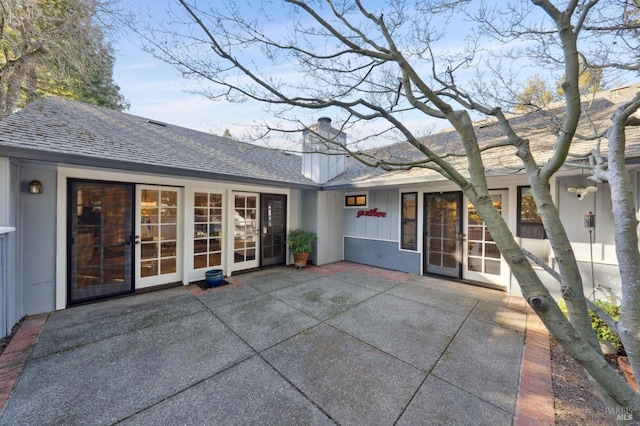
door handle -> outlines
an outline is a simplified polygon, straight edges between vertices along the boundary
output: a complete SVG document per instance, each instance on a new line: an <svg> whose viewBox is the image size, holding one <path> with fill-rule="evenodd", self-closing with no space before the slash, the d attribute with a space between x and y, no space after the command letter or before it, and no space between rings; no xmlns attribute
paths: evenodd
<svg viewBox="0 0 640 426"><path fill-rule="evenodd" d="M457 236L459 241L463 242L466 241L466 234L459 233Z"/></svg>
<svg viewBox="0 0 640 426"><path fill-rule="evenodd" d="M139 235L135 235L133 238L133 243L137 245L141 244L140 243L140 237Z"/></svg>

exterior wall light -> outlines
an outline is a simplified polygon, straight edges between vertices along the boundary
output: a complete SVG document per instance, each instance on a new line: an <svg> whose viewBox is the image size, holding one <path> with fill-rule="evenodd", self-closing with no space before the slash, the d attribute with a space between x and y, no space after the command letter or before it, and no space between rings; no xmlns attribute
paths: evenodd
<svg viewBox="0 0 640 426"><path fill-rule="evenodd" d="M30 181L28 185L28 193L33 194L41 194L42 192L42 182L34 179L35 180Z"/></svg>

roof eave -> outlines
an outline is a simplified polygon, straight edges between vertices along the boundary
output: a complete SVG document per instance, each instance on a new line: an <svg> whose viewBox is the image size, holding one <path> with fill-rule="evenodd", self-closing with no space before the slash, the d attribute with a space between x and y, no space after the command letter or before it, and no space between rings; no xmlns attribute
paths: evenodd
<svg viewBox="0 0 640 426"><path fill-rule="evenodd" d="M47 152L37 150L5 146L0 148L0 155L23 160L41 161L88 167L106 168L125 171L167 175L171 176L212 180L218 180L257 185L284 187L303 190L308 189L320 190L320 185L309 183L304 183L234 175L173 167L154 165L102 158L98 158L65 153Z"/></svg>

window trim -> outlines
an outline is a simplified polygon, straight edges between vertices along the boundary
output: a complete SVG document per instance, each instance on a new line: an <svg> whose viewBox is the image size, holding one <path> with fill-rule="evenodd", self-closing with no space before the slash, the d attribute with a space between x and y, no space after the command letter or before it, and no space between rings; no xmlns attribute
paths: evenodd
<svg viewBox="0 0 640 426"><path fill-rule="evenodd" d="M530 223L523 223L522 218L522 198L524 189L531 189L531 186L527 185L523 186L517 186L517 214L516 237L540 240L548 239L542 222ZM522 225L533 228L534 227L540 227L542 230L542 238L538 238L529 236L522 237ZM537 206L536 209L537 212Z"/></svg>
<svg viewBox="0 0 640 426"><path fill-rule="evenodd" d="M359 209L368 207L368 192L359 192L357 193L349 193L345 194L344 201L344 208L350 208ZM364 203L358 203L358 197L364 197ZM354 199L354 204L348 204L348 199Z"/></svg>
<svg viewBox="0 0 640 426"><path fill-rule="evenodd" d="M400 249L403 250L414 251L418 251L418 194L417 190L412 192L404 192L400 193ZM406 219L404 213L405 207L404 209L405 195L413 195L415 200L413 219ZM404 226L405 222L413 222L414 224L413 246L408 245L405 241L405 237Z"/></svg>

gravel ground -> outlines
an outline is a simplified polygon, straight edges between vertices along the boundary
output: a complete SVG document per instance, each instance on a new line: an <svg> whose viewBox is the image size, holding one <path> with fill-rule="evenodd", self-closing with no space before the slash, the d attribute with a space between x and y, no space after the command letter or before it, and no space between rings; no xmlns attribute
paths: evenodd
<svg viewBox="0 0 640 426"><path fill-rule="evenodd" d="M577 362L567 355L563 348L551 338L551 359L556 425L574 425L578 426L589 425L615 425L615 421L607 413L604 405L596 394L583 369ZM617 369L617 355L607 357L608 361Z"/></svg>

